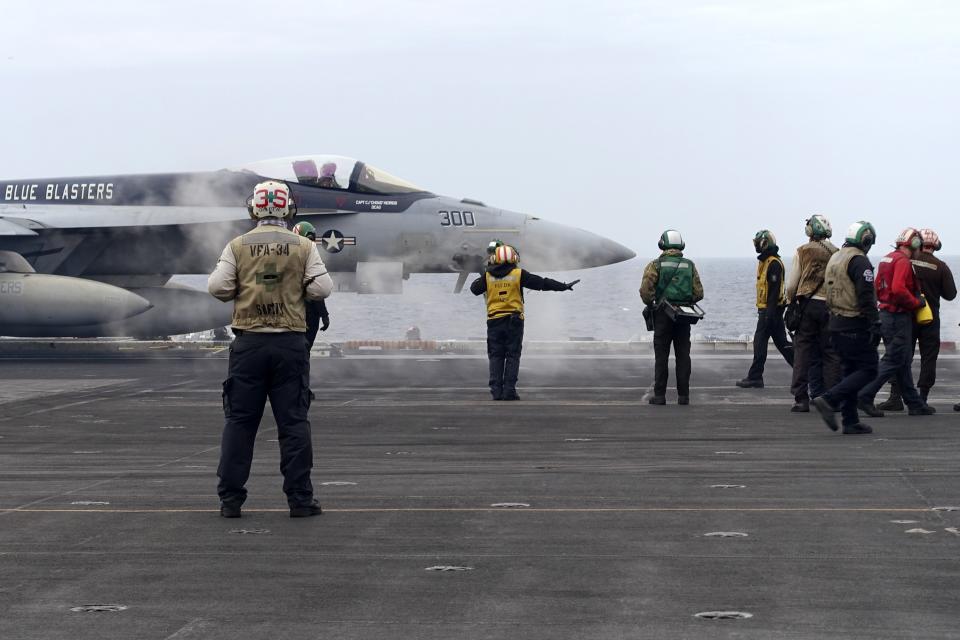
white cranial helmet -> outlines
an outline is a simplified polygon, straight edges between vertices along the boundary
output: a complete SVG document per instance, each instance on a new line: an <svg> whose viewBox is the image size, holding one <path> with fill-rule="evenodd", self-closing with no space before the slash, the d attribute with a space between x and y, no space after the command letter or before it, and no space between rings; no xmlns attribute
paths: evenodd
<svg viewBox="0 0 960 640"><path fill-rule="evenodd" d="M248 202L248 211L251 217L257 220L270 217L288 219L294 215L295 207L289 188L285 183L271 180L256 184L252 197Z"/></svg>

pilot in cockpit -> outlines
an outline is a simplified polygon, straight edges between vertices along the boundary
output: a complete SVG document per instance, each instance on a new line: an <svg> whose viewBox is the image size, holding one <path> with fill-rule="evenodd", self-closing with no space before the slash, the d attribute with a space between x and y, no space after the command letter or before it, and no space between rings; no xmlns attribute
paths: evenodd
<svg viewBox="0 0 960 640"><path fill-rule="evenodd" d="M319 175L317 170L316 163L312 160L303 160L293 161L292 164L293 169L299 183L310 185L319 185Z"/></svg>
<svg viewBox="0 0 960 640"><path fill-rule="evenodd" d="M342 189L341 185L337 182L335 175L337 168L336 163L330 162L322 164L320 175L317 185L324 188L329 188Z"/></svg>

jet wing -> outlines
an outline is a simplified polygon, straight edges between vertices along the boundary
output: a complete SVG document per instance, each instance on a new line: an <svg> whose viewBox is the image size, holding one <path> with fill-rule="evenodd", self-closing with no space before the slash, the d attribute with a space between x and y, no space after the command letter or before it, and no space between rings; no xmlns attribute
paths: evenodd
<svg viewBox="0 0 960 640"><path fill-rule="evenodd" d="M0 206L0 219L10 223L13 218L27 219L42 228L66 229L71 228L126 227L190 224L201 222L233 221L247 219L248 215L244 207L132 206L77 205L13 205Z"/></svg>
<svg viewBox="0 0 960 640"><path fill-rule="evenodd" d="M22 221L15 219L0 217L0 236L35 236L39 234L27 227L31 221Z"/></svg>
<svg viewBox="0 0 960 640"><path fill-rule="evenodd" d="M238 206L220 207L167 206L153 205L135 206L91 205L0 205L0 235L35 235L28 227L61 229L78 228L159 226L248 220L247 208ZM357 212L332 210L317 211L301 208L300 214L348 214Z"/></svg>

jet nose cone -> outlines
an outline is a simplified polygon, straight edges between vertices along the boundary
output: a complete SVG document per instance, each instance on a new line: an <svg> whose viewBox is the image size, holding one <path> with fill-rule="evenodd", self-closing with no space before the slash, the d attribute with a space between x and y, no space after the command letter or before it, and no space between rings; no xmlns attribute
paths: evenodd
<svg viewBox="0 0 960 640"><path fill-rule="evenodd" d="M633 259L637 254L630 249L612 240L598 236L602 243L594 252L595 259L599 260L597 266L602 265L613 264Z"/></svg>
<svg viewBox="0 0 960 640"><path fill-rule="evenodd" d="M525 226L521 257L523 264L533 269L540 269L549 271L582 269L607 265L629 260L636 256L635 252L616 242L588 231L530 218Z"/></svg>

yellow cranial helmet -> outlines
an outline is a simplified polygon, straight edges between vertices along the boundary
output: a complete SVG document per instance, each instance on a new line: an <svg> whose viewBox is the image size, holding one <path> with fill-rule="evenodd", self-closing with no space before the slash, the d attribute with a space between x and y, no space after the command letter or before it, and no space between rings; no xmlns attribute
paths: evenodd
<svg viewBox="0 0 960 640"><path fill-rule="evenodd" d="M289 188L284 182L269 180L256 185L252 196L248 201L248 212L251 217L257 220L270 217L288 219L295 215L296 208Z"/></svg>

